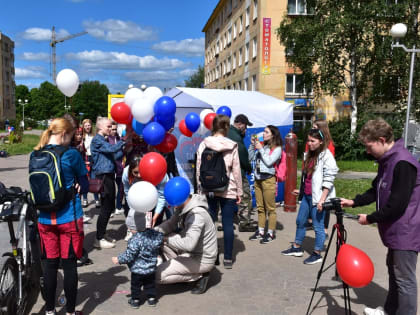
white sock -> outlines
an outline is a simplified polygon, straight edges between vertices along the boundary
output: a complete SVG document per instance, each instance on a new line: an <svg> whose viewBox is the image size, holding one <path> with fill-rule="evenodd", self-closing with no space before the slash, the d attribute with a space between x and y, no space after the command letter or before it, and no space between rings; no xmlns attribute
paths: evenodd
<svg viewBox="0 0 420 315"><path fill-rule="evenodd" d="M273 230L269 229L268 228L268 232L272 237L273 235Z"/></svg>
<svg viewBox="0 0 420 315"><path fill-rule="evenodd" d="M264 233L264 228L258 227L259 233L259 234L263 235Z"/></svg>

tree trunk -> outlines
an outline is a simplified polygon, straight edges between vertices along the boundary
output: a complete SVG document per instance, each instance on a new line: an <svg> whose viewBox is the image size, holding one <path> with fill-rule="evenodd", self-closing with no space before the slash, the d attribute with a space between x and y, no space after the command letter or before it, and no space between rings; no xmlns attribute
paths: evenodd
<svg viewBox="0 0 420 315"><path fill-rule="evenodd" d="M357 123L357 98L356 77L356 59L353 51L350 61L350 77L351 81L350 86L351 108L352 108L351 115L351 134L354 135L356 131Z"/></svg>

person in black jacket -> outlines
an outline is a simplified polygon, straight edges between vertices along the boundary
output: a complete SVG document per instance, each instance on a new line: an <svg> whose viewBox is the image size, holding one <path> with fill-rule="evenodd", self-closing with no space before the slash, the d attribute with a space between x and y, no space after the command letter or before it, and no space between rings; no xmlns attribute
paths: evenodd
<svg viewBox="0 0 420 315"><path fill-rule="evenodd" d="M238 150L240 162L242 179L242 185L243 193L242 197L241 202L238 206L238 214L239 220L248 222L251 220L252 208L252 199L250 190L250 186L246 175L252 173L252 168L248 156L248 151L244 143L244 139L246 131L248 126L253 126L253 124L248 120L247 116L243 114L238 114L234 120L234 124L230 126L230 130L228 132L228 138L234 141L238 144Z"/></svg>

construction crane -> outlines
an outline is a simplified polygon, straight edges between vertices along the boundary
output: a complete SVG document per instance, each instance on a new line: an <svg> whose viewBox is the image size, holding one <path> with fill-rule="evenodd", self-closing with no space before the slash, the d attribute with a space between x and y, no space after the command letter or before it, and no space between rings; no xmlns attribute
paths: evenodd
<svg viewBox="0 0 420 315"><path fill-rule="evenodd" d="M50 45L52 49L51 53L52 71L52 78L55 85L56 79L56 44L59 43L63 42L66 40L70 39L87 34L87 32L86 31L73 34L57 39L56 38L55 26L52 27L51 40Z"/></svg>

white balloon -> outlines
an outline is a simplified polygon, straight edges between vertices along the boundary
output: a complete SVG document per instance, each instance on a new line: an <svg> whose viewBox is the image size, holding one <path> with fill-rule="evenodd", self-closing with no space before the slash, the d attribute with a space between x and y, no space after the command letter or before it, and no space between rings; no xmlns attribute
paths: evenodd
<svg viewBox="0 0 420 315"><path fill-rule="evenodd" d="M143 94L143 96L135 101L131 108L131 111L134 118L139 122L145 124L150 121L150 120L154 115L154 102Z"/></svg>
<svg viewBox="0 0 420 315"><path fill-rule="evenodd" d="M131 186L128 192L127 201L129 206L136 211L144 213L149 211L153 209L156 205L158 200L158 193L156 187L152 184L145 181L141 181L136 183Z"/></svg>
<svg viewBox="0 0 420 315"><path fill-rule="evenodd" d="M143 91L137 88L129 88L126 92L124 98L124 102L131 108L137 99L141 98L143 95Z"/></svg>
<svg viewBox="0 0 420 315"><path fill-rule="evenodd" d="M214 111L209 109L205 109L203 110L202 110L200 114L200 118L201 122L203 122L205 117L206 117L206 115L210 113L214 113Z"/></svg>
<svg viewBox="0 0 420 315"><path fill-rule="evenodd" d="M201 135L203 136L207 134L209 131L205 126L203 122L201 122L200 126L197 132Z"/></svg>
<svg viewBox="0 0 420 315"><path fill-rule="evenodd" d="M56 78L56 84L58 88L62 93L68 97L72 97L76 92L78 88L79 84L79 79L77 73L70 69L62 69L58 74Z"/></svg>
<svg viewBox="0 0 420 315"><path fill-rule="evenodd" d="M144 95L152 101L153 101L153 105L159 98L163 96L163 94L161 90L157 87L149 87L144 91Z"/></svg>

